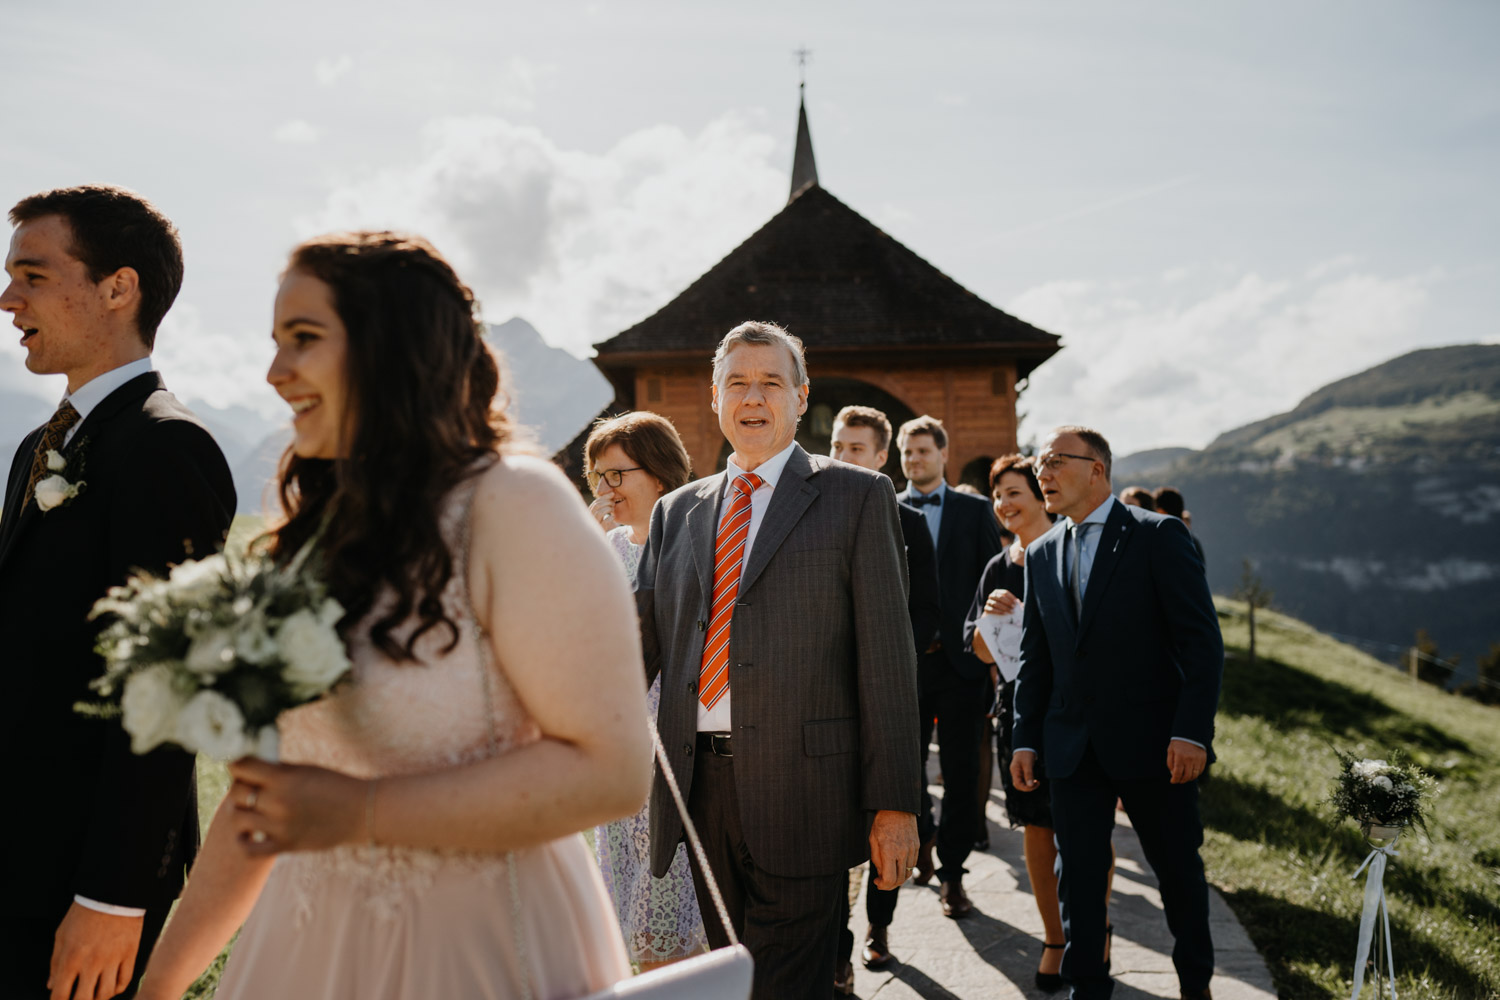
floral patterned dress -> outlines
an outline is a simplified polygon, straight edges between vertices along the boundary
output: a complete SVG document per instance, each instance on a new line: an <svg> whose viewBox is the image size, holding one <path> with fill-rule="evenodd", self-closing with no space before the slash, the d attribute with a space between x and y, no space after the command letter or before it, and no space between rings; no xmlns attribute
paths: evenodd
<svg viewBox="0 0 1500 1000"><path fill-rule="evenodd" d="M685 847L681 843L666 876L656 880L650 873L649 805L635 815L595 828L595 850L605 885L613 901L630 956L633 963L662 962L699 954L708 948ZM611 531L607 539L621 560L628 578L633 581L643 548L630 542L630 528L622 526ZM648 693L648 712L654 718L660 702L660 678L656 679Z"/></svg>

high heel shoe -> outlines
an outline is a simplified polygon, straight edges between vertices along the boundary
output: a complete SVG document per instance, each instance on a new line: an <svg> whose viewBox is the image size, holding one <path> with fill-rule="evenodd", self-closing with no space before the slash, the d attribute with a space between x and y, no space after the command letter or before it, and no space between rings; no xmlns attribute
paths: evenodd
<svg viewBox="0 0 1500 1000"><path fill-rule="evenodd" d="M1061 989L1065 983L1059 973L1045 973L1039 970L1035 974L1035 983L1038 989L1048 993L1054 993ZM1044 950L1053 949L1061 950L1065 948L1065 944L1058 944L1044 943Z"/></svg>

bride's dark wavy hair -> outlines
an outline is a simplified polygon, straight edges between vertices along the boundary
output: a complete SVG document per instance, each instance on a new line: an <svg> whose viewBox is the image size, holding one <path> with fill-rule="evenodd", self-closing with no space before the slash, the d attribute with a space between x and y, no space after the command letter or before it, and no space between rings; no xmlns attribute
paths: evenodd
<svg viewBox="0 0 1500 1000"><path fill-rule="evenodd" d="M512 436L499 364L485 343L476 299L442 255L423 237L395 232L351 232L309 238L292 251L286 270L317 278L331 289L334 307L347 331L347 457L329 460L298 457L290 446L280 461L278 488L285 521L269 533L272 554L286 562L314 537L330 589L347 610L341 627L347 628L369 613L383 584L392 587L396 602L371 625L371 640L393 660L412 660L417 638L436 627L448 630L450 651L459 638L457 626L444 612L441 597L455 569L440 528L440 503L481 459L497 454ZM391 633L415 611L419 624L402 644Z"/></svg>

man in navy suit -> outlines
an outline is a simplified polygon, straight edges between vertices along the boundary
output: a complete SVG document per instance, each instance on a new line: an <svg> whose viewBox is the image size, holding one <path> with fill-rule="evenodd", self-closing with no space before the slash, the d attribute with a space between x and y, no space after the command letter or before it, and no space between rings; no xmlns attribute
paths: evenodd
<svg viewBox="0 0 1500 1000"><path fill-rule="evenodd" d="M918 658L918 693L924 755L937 719L940 765L947 790L936 832L940 902L944 916L963 918L973 911L962 885L963 866L984 822L972 789L976 788L985 715L995 694L987 665L965 649L962 626L985 565L1000 551L999 526L986 499L949 489L945 480L949 439L942 422L926 414L904 423L896 435L902 468L910 483L897 499L920 510L936 548L941 610L938 635ZM881 899L886 911L877 914L872 902L872 945L868 943L863 957L870 968L883 965L885 934L877 916L888 926L895 907L895 893ZM917 881L924 884L931 874L925 849Z"/></svg>
<svg viewBox="0 0 1500 1000"><path fill-rule="evenodd" d="M1106 901L1115 802L1121 800L1160 884L1166 919L1175 939L1173 957L1183 998L1208 998L1213 966L1206 883L1199 851L1203 838L1196 781L1213 757L1211 745L1223 666L1222 638L1200 560L1181 520L1120 503L1112 497L1110 447L1098 431L1067 425L1051 433L1036 461L1047 510L1061 516L1055 526L1028 549L1020 668L1016 692L1012 777L1019 789L1033 788L1040 767L1050 780L1059 859L1059 893L1068 943L1060 972L1079 1000L1110 997L1114 985L1105 959Z"/></svg>

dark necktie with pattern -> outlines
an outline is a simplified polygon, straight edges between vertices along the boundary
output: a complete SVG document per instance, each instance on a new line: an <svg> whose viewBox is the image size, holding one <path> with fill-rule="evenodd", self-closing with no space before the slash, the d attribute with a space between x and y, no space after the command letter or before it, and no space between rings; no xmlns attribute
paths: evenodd
<svg viewBox="0 0 1500 1000"><path fill-rule="evenodd" d="M34 493L37 483L48 474L47 457L49 451L61 451L68 431L80 418L80 414L66 398L45 426L34 456L24 501L30 503L34 498Z"/></svg>

